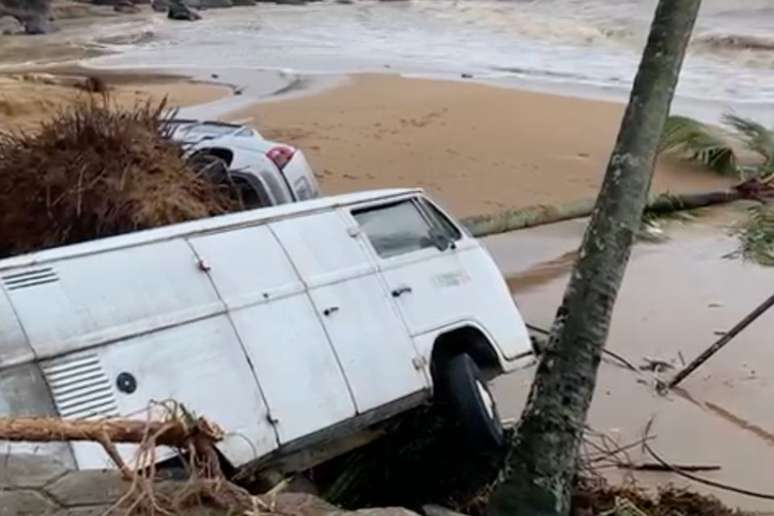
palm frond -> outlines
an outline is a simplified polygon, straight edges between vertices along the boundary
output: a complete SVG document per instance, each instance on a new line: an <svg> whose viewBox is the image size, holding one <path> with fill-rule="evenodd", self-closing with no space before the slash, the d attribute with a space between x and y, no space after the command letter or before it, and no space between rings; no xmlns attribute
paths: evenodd
<svg viewBox="0 0 774 516"><path fill-rule="evenodd" d="M767 266L774 266L774 204L766 204L749 209L751 210L748 218L742 225L739 230L739 236L741 243L739 250L744 258Z"/></svg>
<svg viewBox="0 0 774 516"><path fill-rule="evenodd" d="M659 147L659 152L673 154L699 163L723 175L738 175L738 166L736 154L729 142L706 125L691 118L680 116L670 116L666 123Z"/></svg>
<svg viewBox="0 0 774 516"><path fill-rule="evenodd" d="M739 135L741 140L753 151L764 157L766 161L764 168L774 164L774 131L771 130L752 120L728 113L723 116L723 122L733 128Z"/></svg>

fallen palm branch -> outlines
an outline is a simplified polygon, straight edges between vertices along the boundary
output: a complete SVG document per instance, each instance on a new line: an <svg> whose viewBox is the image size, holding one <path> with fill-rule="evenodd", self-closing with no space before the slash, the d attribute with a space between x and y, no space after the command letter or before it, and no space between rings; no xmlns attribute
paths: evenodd
<svg viewBox="0 0 774 516"><path fill-rule="evenodd" d="M720 174L730 176L736 176L741 179L754 178L770 178L774 172L774 131L750 119L727 113L722 118L723 128L706 124L688 117L676 116L670 117L665 126L658 152L671 155L691 161Z"/></svg>
<svg viewBox="0 0 774 516"><path fill-rule="evenodd" d="M750 209L748 219L738 227L738 234L740 241L739 253L746 259L763 265L774 266L774 204L764 204Z"/></svg>

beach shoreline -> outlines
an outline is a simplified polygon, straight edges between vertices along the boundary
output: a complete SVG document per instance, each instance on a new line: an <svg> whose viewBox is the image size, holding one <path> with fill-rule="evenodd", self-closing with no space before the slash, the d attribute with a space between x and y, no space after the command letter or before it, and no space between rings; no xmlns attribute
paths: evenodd
<svg viewBox="0 0 774 516"><path fill-rule="evenodd" d="M460 217L537 204L557 204L596 196L623 112L623 104L460 81L446 81L377 74L333 75L314 78L263 71L212 74L205 70L168 71L94 70L90 68L60 65L40 68L53 76L64 75L96 76L110 84L120 102L168 98L170 108L181 108L178 115L188 118L212 118L255 126L265 137L303 149L317 175L324 195L368 189L398 187L422 187ZM6 75L4 91L0 96L0 128L36 122L49 111L79 96L54 90L48 84L22 83L11 93ZM652 192L687 193L727 188L732 182L678 162L663 160L658 164Z"/></svg>
<svg viewBox="0 0 774 516"><path fill-rule="evenodd" d="M395 187L423 187L460 217L537 204L558 204L597 195L625 105L465 82L404 78L399 76L360 74L337 86L312 95L257 103L227 114L225 119L255 125L267 138L288 143L303 149L317 173L324 193L333 194L365 189ZM733 182L679 162L660 160L652 192L689 193L726 188Z"/></svg>

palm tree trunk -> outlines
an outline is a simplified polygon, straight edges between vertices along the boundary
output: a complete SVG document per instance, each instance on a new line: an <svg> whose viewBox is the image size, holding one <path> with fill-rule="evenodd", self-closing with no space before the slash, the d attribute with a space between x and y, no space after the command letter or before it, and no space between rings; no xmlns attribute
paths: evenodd
<svg viewBox="0 0 774 516"><path fill-rule="evenodd" d="M489 512L490 516L553 516L569 514L571 489L576 470L577 455L594 389L602 351L606 340L613 307L645 205L652 178L657 148L669 110L687 46L702 0L660 0L613 153L565 295L556 317L547 349L537 369L527 405L516 433L509 461L509 478L498 487L490 501Z"/></svg>

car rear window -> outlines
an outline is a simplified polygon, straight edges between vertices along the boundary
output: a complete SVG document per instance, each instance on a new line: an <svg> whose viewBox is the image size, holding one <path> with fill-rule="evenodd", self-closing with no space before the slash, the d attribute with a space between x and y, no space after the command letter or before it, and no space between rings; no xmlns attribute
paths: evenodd
<svg viewBox="0 0 774 516"><path fill-rule="evenodd" d="M409 200L382 206L353 211L353 215L359 224L380 257L387 258L424 249L433 246L433 242L430 236L430 226L414 202Z"/></svg>

